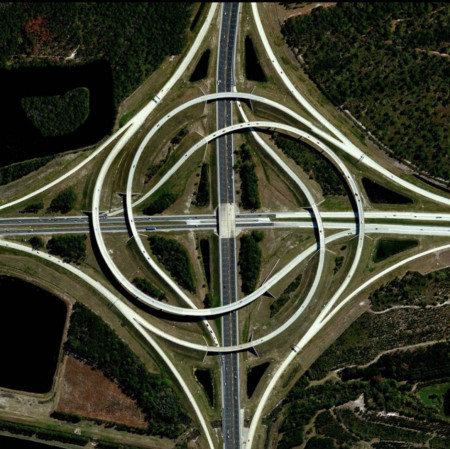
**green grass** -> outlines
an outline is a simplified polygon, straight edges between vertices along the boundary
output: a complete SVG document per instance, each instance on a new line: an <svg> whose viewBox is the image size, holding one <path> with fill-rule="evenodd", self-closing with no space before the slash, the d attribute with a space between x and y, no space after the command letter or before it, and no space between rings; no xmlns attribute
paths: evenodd
<svg viewBox="0 0 450 449"><path fill-rule="evenodd" d="M439 412L444 416L443 399L444 395L450 387L450 383L445 383L443 384L438 384L432 385L423 389L418 392L419 396L423 403L427 406L439 409Z"/></svg>

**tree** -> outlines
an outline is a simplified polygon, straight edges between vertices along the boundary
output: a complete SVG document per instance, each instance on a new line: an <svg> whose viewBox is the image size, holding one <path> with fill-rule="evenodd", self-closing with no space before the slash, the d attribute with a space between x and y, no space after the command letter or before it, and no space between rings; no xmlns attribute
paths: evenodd
<svg viewBox="0 0 450 449"><path fill-rule="evenodd" d="M44 243L41 237L37 236L34 236L29 239L29 242L34 250L38 250L44 247Z"/></svg>
<svg viewBox="0 0 450 449"><path fill-rule="evenodd" d="M70 186L65 189L56 196L51 202L49 207L49 211L56 212L60 212L64 214L67 213L74 208L77 201L77 195L73 186Z"/></svg>

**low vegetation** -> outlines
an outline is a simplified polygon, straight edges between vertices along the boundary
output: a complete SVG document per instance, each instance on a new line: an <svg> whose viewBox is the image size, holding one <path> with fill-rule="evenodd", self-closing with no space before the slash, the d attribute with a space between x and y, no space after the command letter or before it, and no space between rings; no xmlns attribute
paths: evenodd
<svg viewBox="0 0 450 449"><path fill-rule="evenodd" d="M86 235L80 235L58 235L51 238L47 244L48 253L61 257L66 262L72 262L79 263L86 258Z"/></svg>
<svg viewBox="0 0 450 449"><path fill-rule="evenodd" d="M20 213L36 213L44 208L44 204L43 201L35 201L37 202L33 202L24 207L25 208L21 210Z"/></svg>
<svg viewBox="0 0 450 449"><path fill-rule="evenodd" d="M246 234L240 237L240 241L239 262L242 285L241 289L245 294L249 294L254 291L259 278L261 263L261 250L258 244L263 238L263 233L254 231L250 234Z"/></svg>
<svg viewBox="0 0 450 449"><path fill-rule="evenodd" d="M450 267L423 275L417 272L407 272L402 278L396 278L380 287L370 295L371 305L372 309L376 311L380 311L391 307L395 305L419 305L423 306L430 302L444 301L450 299Z"/></svg>
<svg viewBox="0 0 450 449"><path fill-rule="evenodd" d="M167 270L180 286L193 293L196 292L193 270L191 264L189 254L185 247L176 240L155 236L150 236L148 239L150 243L151 250L158 260Z"/></svg>
<svg viewBox="0 0 450 449"><path fill-rule="evenodd" d="M171 144L175 146L179 144L188 133L188 131L186 127L183 127L171 140Z"/></svg>
<svg viewBox="0 0 450 449"><path fill-rule="evenodd" d="M49 207L49 211L54 212L59 212L64 214L70 212L75 206L78 198L73 186L69 186L58 194L55 198L53 198L51 202Z"/></svg>
<svg viewBox="0 0 450 449"><path fill-rule="evenodd" d="M147 295L152 297L161 301L167 299L166 294L157 288L149 281L145 278L135 277L133 280L133 284L140 290Z"/></svg>
<svg viewBox="0 0 450 449"><path fill-rule="evenodd" d="M148 206L143 209L143 213L147 215L152 215L156 214L161 213L173 204L177 199L177 195L172 192L164 192L164 191L160 193L148 203Z"/></svg>
<svg viewBox="0 0 450 449"><path fill-rule="evenodd" d="M379 3L353 3L345 2L331 8L315 8L311 14L297 16L286 21L282 27L282 31L289 45L302 55L307 73L336 105L348 110L377 137L392 150L398 159L411 161L421 169L436 177L450 180L450 155L448 151L448 139L449 127L447 102L449 90L448 83L448 56L450 52L448 34L443 32L448 21L450 7L447 3L403 2Z"/></svg>
<svg viewBox="0 0 450 449"><path fill-rule="evenodd" d="M45 156L45 157L34 159L27 161L14 164L4 167L0 168L0 185L4 185L14 181L23 177L35 171L44 166L54 159L54 156Z"/></svg>
<svg viewBox="0 0 450 449"><path fill-rule="evenodd" d="M317 182L321 186L324 196L332 195L341 196L346 194L346 189L341 177L334 165L327 159L302 141L280 135L275 132L274 137L275 143L287 156L291 158L308 174L310 178Z"/></svg>
<svg viewBox="0 0 450 449"><path fill-rule="evenodd" d="M289 300L293 299L293 294L298 288L301 282L302 278L302 273L295 278L283 292L270 306L270 317L272 318Z"/></svg>
<svg viewBox="0 0 450 449"><path fill-rule="evenodd" d="M241 205L244 209L251 210L259 209L261 205L258 188L258 178L255 171L255 165L252 158L250 147L246 144L242 144L238 153L240 160L239 160L236 168L238 169L241 180Z"/></svg>
<svg viewBox="0 0 450 449"><path fill-rule="evenodd" d="M149 373L146 367L131 350L103 320L80 303L76 303L71 317L68 336L64 347L66 352L84 361L94 368L101 370L106 377L118 383L119 387L125 394L134 399L145 414L148 424L148 429L151 434L174 438L178 437L190 420L172 388L170 380L163 375L157 375Z"/></svg>
<svg viewBox="0 0 450 449"><path fill-rule="evenodd" d="M21 100L22 107L30 120L43 137L66 135L74 131L86 121L89 115L89 90L84 88L78 88L69 91L62 95L39 97L26 97Z"/></svg>

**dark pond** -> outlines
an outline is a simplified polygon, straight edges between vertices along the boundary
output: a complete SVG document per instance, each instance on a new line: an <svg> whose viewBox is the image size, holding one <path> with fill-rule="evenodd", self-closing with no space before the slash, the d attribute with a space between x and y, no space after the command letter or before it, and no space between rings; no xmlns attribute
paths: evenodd
<svg viewBox="0 0 450 449"><path fill-rule="evenodd" d="M16 438L8 437L0 435L0 448L11 449L49 449L53 447L57 447L59 448L64 446L57 446L44 444L33 441Z"/></svg>
<svg viewBox="0 0 450 449"><path fill-rule="evenodd" d="M431 181L424 177L417 174L414 174L414 178L415 177L428 185L433 187L444 192L449 193L450 193L450 188L446 187L437 183ZM449 186L450 187L450 183Z"/></svg>
<svg viewBox="0 0 450 449"><path fill-rule="evenodd" d="M200 59L189 80L189 81L193 82L201 80L206 77L208 69L210 56L210 51L208 48L202 55Z"/></svg>
<svg viewBox="0 0 450 449"><path fill-rule="evenodd" d="M391 190L367 178L362 178L362 182L369 199L373 203L398 204L409 204L413 202L411 199L405 196Z"/></svg>
<svg viewBox="0 0 450 449"><path fill-rule="evenodd" d="M211 274L210 267L210 261L209 240L207 239L201 239L200 242L200 246L205 272L205 274L208 285L210 285Z"/></svg>
<svg viewBox="0 0 450 449"><path fill-rule="evenodd" d="M258 59L250 36L246 36L245 41L245 66L246 78L249 80L263 82L267 81L266 77Z"/></svg>
<svg viewBox="0 0 450 449"><path fill-rule="evenodd" d="M268 361L264 363L256 366L249 369L247 373L247 397L250 398L253 394L263 375L267 369L270 364Z"/></svg>
<svg viewBox="0 0 450 449"><path fill-rule="evenodd" d="M8 70L0 70L0 94L2 99L0 137L0 166L33 158L57 153L95 144L111 131L114 122L115 112L113 98L111 70L109 64L103 61L99 61L81 66L61 67L26 67ZM72 133L63 136L49 137L43 137L27 117L21 105L21 99L25 97L62 95L68 91L80 87L85 87L89 89L90 111L88 119Z"/></svg>
<svg viewBox="0 0 450 449"><path fill-rule="evenodd" d="M376 247L376 251L373 260L375 262L379 262L388 258L403 251L416 247L419 243L415 240L398 240L382 239L377 242Z"/></svg>
<svg viewBox="0 0 450 449"><path fill-rule="evenodd" d="M202 370L199 369L195 370L195 376L196 378L204 388L211 406L214 407L214 391L212 379L211 374L209 370Z"/></svg>
<svg viewBox="0 0 450 449"><path fill-rule="evenodd" d="M48 392L51 388L57 364L63 331L67 314L67 307L63 301L37 286L16 278L0 275L0 289L2 293L0 301L0 357L2 369L0 371L0 387L30 392L41 393Z"/></svg>
<svg viewBox="0 0 450 449"><path fill-rule="evenodd" d="M206 5L206 3L204 2L202 2L192 22L190 26L190 31L193 31L198 23L202 13Z"/></svg>

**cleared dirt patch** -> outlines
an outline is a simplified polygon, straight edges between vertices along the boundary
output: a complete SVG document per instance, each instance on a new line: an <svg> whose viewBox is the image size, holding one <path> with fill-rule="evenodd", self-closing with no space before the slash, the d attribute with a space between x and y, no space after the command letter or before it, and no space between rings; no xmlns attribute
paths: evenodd
<svg viewBox="0 0 450 449"><path fill-rule="evenodd" d="M61 384L60 398L56 407L57 411L76 414L86 417L121 423L131 426L147 427L144 414L139 409L134 401L123 394L117 385L106 378L99 370L95 370L71 356L67 356L64 373Z"/></svg>

